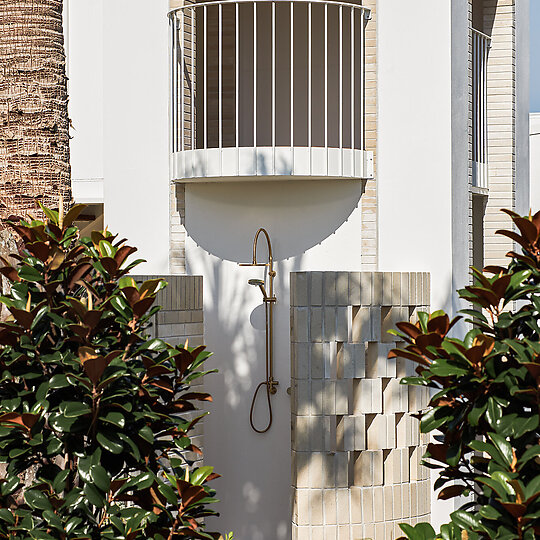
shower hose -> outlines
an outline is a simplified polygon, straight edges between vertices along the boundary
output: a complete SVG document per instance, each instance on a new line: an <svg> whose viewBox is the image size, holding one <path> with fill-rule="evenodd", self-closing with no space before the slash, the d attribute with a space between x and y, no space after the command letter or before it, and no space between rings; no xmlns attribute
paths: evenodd
<svg viewBox="0 0 540 540"><path fill-rule="evenodd" d="M268 323L267 322L266 339L266 379L258 385L254 393L250 410L250 425L254 431L260 434L267 432L271 427L273 420L273 416L271 400L271 389L269 369L269 346ZM253 413L256 400L259 391L262 386L266 386L266 391L269 415L269 420L267 426L263 429L258 429L254 424ZM269 313L269 307L268 303L265 303L265 311L266 321L268 322Z"/></svg>

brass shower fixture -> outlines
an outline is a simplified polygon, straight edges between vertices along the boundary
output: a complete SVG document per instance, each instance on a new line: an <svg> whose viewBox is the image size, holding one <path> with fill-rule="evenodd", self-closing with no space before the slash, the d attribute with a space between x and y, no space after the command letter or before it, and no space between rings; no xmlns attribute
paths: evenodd
<svg viewBox="0 0 540 540"><path fill-rule="evenodd" d="M264 433L268 431L272 425L273 419L272 408L270 396L277 392L278 381L274 380L273 375L273 307L276 302L276 298L274 294L274 279L276 275L273 266L273 257L271 243L268 232L263 228L259 228L255 235L253 243L253 255L251 263L240 263L239 266L259 266L268 268L268 293L265 286L265 281L260 279L249 279L247 284L259 287L263 296L263 300L265 307L265 322L266 344L265 357L266 379L258 385L255 391L251 405L250 414L250 422L252 429L258 433ZM255 427L253 420L253 412L256 399L259 389L266 385L266 390L269 413L269 420L265 429L259 429ZM265 236L268 248L268 261L260 264L257 260L257 246L259 237L261 233Z"/></svg>

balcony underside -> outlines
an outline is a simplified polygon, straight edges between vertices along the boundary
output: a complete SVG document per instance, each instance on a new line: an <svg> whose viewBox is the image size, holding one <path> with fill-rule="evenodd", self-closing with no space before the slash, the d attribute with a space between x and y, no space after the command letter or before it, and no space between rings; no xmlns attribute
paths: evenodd
<svg viewBox="0 0 540 540"><path fill-rule="evenodd" d="M171 157L171 168L172 180L178 182L210 182L288 179L292 180L311 179L365 179L373 177L373 156L371 152L350 149L311 147L232 147L189 150L173 153Z"/></svg>

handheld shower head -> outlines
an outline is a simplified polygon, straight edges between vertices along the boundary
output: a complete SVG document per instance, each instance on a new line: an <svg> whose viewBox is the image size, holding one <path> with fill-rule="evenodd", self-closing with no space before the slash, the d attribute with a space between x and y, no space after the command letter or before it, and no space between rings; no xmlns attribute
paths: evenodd
<svg viewBox="0 0 540 540"><path fill-rule="evenodd" d="M267 300L268 296L266 292L264 281L259 279L252 279L248 280L248 285L258 286L260 289L262 293L263 297L265 301Z"/></svg>

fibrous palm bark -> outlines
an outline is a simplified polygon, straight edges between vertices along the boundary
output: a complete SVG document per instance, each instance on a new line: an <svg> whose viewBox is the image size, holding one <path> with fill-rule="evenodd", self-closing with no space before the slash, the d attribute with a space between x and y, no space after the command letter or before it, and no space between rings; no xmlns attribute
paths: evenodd
<svg viewBox="0 0 540 540"><path fill-rule="evenodd" d="M62 0L0 0L0 219L12 214L25 216L39 214L38 201L49 207L58 207L60 199L67 205L71 200L69 153L69 131L66 64L62 23Z"/></svg>

